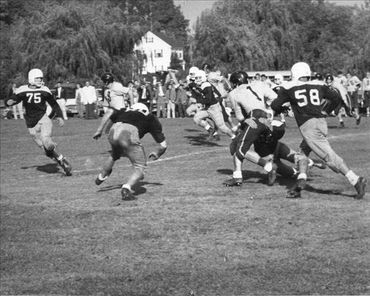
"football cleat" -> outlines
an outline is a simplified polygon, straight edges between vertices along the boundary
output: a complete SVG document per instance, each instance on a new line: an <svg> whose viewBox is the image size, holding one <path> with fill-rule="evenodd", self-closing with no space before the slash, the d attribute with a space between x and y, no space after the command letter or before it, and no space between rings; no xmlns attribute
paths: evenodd
<svg viewBox="0 0 370 296"><path fill-rule="evenodd" d="M136 199L132 192L128 189L126 188L122 188L121 190L122 200L127 201L134 200Z"/></svg>
<svg viewBox="0 0 370 296"><path fill-rule="evenodd" d="M104 177L103 178L101 174L100 174L96 177L95 182L95 184L99 186L101 184L108 178L108 175Z"/></svg>
<svg viewBox="0 0 370 296"><path fill-rule="evenodd" d="M216 141L220 141L221 137L220 139L220 135L216 134L217 135L213 135L213 139Z"/></svg>
<svg viewBox="0 0 370 296"><path fill-rule="evenodd" d="M277 166L274 162L272 165L272 170L267 174L268 176L268 186L272 186L275 183L277 175Z"/></svg>
<svg viewBox="0 0 370 296"><path fill-rule="evenodd" d="M65 159L65 158L64 156L61 160L57 160L59 165L62 167L66 175L67 176L71 176L72 174L72 167L69 162Z"/></svg>
<svg viewBox="0 0 370 296"><path fill-rule="evenodd" d="M226 180L223 184L228 187L233 187L238 186L238 187L242 186L243 181L242 178L231 178L233 179Z"/></svg>
<svg viewBox="0 0 370 296"><path fill-rule="evenodd" d="M301 191L305 188L306 184L306 180L304 179L298 179L296 183L293 186L293 187L288 190L286 198L290 198L292 199L297 198L301 198Z"/></svg>
<svg viewBox="0 0 370 296"><path fill-rule="evenodd" d="M356 118L356 125L359 125L361 121L361 115L358 115L358 118Z"/></svg>
<svg viewBox="0 0 370 296"><path fill-rule="evenodd" d="M343 128L345 127L344 122L340 122L340 126L338 127Z"/></svg>
<svg viewBox="0 0 370 296"><path fill-rule="evenodd" d="M355 183L355 188L357 192L357 196L356 194L355 199L361 199L363 198L365 194L365 190L367 182L367 180L363 177L359 177L359 178L356 184Z"/></svg>
<svg viewBox="0 0 370 296"><path fill-rule="evenodd" d="M208 137L206 139L207 141L211 141L213 139L213 135L215 131L212 127L208 130Z"/></svg>

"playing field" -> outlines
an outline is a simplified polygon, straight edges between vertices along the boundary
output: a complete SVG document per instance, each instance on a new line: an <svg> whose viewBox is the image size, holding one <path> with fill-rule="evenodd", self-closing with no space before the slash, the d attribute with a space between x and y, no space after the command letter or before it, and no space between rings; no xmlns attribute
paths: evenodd
<svg viewBox="0 0 370 296"><path fill-rule="evenodd" d="M291 200L285 198L287 189L294 181L278 177L276 184L271 187L266 185L266 176L262 169L245 161L243 174L245 181L241 188L226 188L221 183L232 176L232 160L228 150L229 141L225 135L217 142L205 142L206 134L189 119L172 119L162 120L169 147L167 152L158 162L150 162L144 179L137 188L137 199L115 207L115 201L120 200L120 187L130 173L130 164L126 158L118 161L110 178L99 187L93 182L110 149L105 135L98 141L91 139L99 121L70 119L63 128L54 127L54 137L58 144L58 148L73 164L73 176L67 177L32 141L22 120L1 120L1 246L0 261L1 295L132 295L143 296L166 295L205 295L209 296L307 294L370 294L370 193L362 200L354 200L355 190L343 176L328 170L311 169L308 186L301 199ZM333 147L356 173L370 179L370 118L364 118L358 127L352 118L346 118L346 129L339 129L336 118L328 118L330 138ZM283 140L296 150L301 139L293 120L288 118L288 128ZM142 140L148 154L154 146L152 138L148 135Z"/></svg>

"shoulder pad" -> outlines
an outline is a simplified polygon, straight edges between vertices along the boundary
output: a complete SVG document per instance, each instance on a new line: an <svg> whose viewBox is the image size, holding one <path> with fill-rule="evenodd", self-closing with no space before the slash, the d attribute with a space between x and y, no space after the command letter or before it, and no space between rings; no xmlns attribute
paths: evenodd
<svg viewBox="0 0 370 296"><path fill-rule="evenodd" d="M209 87L213 86L208 82L203 82L201 86L201 88L202 90L208 87Z"/></svg>

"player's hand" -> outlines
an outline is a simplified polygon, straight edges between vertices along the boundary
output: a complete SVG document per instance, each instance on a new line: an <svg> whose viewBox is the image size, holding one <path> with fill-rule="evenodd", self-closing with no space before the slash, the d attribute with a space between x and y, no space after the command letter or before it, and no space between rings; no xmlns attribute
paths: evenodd
<svg viewBox="0 0 370 296"><path fill-rule="evenodd" d="M11 106L15 104L16 102L16 101L12 99L8 99L7 101L6 99L6 104L7 106Z"/></svg>
<svg viewBox="0 0 370 296"><path fill-rule="evenodd" d="M57 124L61 127L65 126L64 125L64 121L63 118L58 117L56 118Z"/></svg>
<svg viewBox="0 0 370 296"><path fill-rule="evenodd" d="M101 137L102 133L101 131L97 131L93 136L93 139L97 140Z"/></svg>
<svg viewBox="0 0 370 296"><path fill-rule="evenodd" d="M254 129L258 128L257 127L257 124L254 120L253 118L247 118L244 122L249 126Z"/></svg>
<svg viewBox="0 0 370 296"><path fill-rule="evenodd" d="M149 157L149 161L150 160L154 161L159 159L159 157L157 153L153 152L152 151L149 155L148 159Z"/></svg>

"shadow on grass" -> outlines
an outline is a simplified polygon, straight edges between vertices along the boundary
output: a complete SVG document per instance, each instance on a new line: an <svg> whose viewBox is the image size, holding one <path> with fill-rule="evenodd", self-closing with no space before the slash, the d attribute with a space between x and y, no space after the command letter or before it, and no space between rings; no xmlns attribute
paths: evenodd
<svg viewBox="0 0 370 296"><path fill-rule="evenodd" d="M186 138L189 142L189 144L196 146L203 146L216 147L220 147L222 146L213 141L208 141L207 139L208 135L199 135L197 136L187 136L183 137Z"/></svg>
<svg viewBox="0 0 370 296"><path fill-rule="evenodd" d="M26 169L35 168L39 171L50 174L55 174L60 172L59 168L57 163L50 163L48 164L43 165L25 166L21 167L21 169Z"/></svg>
<svg viewBox="0 0 370 296"><path fill-rule="evenodd" d="M349 194L341 191L337 189L323 189L312 187L311 185L307 184L305 189L304 190L311 192L317 193L320 194L333 195L337 195L349 197L353 198L354 196L354 194Z"/></svg>
<svg viewBox="0 0 370 296"><path fill-rule="evenodd" d="M196 129L184 129L184 131L189 132L200 132L200 130Z"/></svg>
<svg viewBox="0 0 370 296"><path fill-rule="evenodd" d="M308 183L305 188L304 191L320 194L331 195L337 195L354 198L355 194L351 194L341 191L337 189L324 189L316 188L312 186ZM247 170L247 171L243 170L242 172L243 178L243 182L245 182L249 179L255 178L260 180L254 183L261 183L267 185L267 174L261 173L257 171L251 171ZM275 183L281 186L285 186L288 189L292 187L295 184L296 180L292 178L288 178L278 175L276 179ZM230 169L218 169L217 172L221 174L228 175L232 178L233 171ZM313 181L313 179L308 176L308 182Z"/></svg>
<svg viewBox="0 0 370 296"><path fill-rule="evenodd" d="M147 189L143 186L148 185L160 186L164 185L161 183L151 182L147 182L143 181L145 182L140 182L137 184L132 188L134 191L134 195L139 195L143 194L147 192ZM122 185L123 184L117 184L115 185L111 185L103 187L98 190L98 192L103 192L108 191L121 189Z"/></svg>

